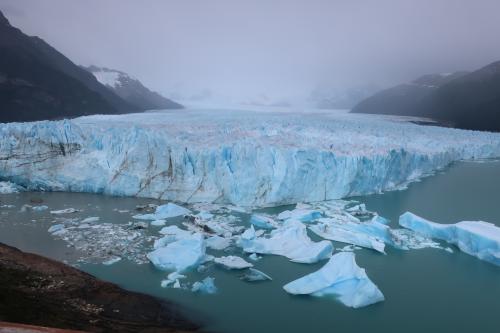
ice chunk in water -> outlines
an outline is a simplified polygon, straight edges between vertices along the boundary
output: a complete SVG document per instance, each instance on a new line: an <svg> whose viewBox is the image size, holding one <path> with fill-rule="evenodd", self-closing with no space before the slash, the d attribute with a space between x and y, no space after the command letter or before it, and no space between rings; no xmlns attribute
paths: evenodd
<svg viewBox="0 0 500 333"><path fill-rule="evenodd" d="M321 218L318 224L309 226L309 229L319 236L323 238L373 249L384 254L385 242L392 244L392 240L389 227L383 224L376 222L356 222L347 220L343 221L333 218Z"/></svg>
<svg viewBox="0 0 500 333"><path fill-rule="evenodd" d="M32 209L34 211L39 212L47 210L49 207L45 205L40 205L36 206L33 206Z"/></svg>
<svg viewBox="0 0 500 333"><path fill-rule="evenodd" d="M291 211L287 210L282 212L278 215L278 219L283 220L295 220L303 222L311 222L321 217L322 215L321 211L317 210L303 209L295 209Z"/></svg>
<svg viewBox="0 0 500 333"><path fill-rule="evenodd" d="M245 281L252 282L259 281L272 280L272 278L268 275L259 270L253 268L249 268L247 272L243 275L240 278Z"/></svg>
<svg viewBox="0 0 500 333"><path fill-rule="evenodd" d="M59 215L60 214L69 214L79 212L80 210L73 208L66 208L68 209L56 210L50 211L51 214Z"/></svg>
<svg viewBox="0 0 500 333"><path fill-rule="evenodd" d="M104 265L111 265L118 262L122 260L120 257L115 257L111 258L103 262Z"/></svg>
<svg viewBox="0 0 500 333"><path fill-rule="evenodd" d="M161 270L182 272L190 268L195 267L201 263L205 257L205 244L203 235L199 234L193 234L168 244L165 247L161 247L147 254L147 257L155 267Z"/></svg>
<svg viewBox="0 0 500 333"><path fill-rule="evenodd" d="M464 221L453 224L441 224L429 221L409 212L407 212L400 216L399 224L404 227L412 230L428 237L440 239L457 246L461 251L496 265L500 265L500 228L491 223L480 221Z"/></svg>
<svg viewBox="0 0 500 333"><path fill-rule="evenodd" d="M367 276L365 270L356 265L354 252L342 252L333 255L327 263L319 270L289 283L283 287L288 293L296 295L303 294L308 294L314 296L330 296L335 298L347 306L355 308L362 307L385 300L383 294L373 282Z"/></svg>
<svg viewBox="0 0 500 333"><path fill-rule="evenodd" d="M313 242L307 235L307 231L305 225L300 222L293 220L285 222L280 228L271 231L270 238L256 237L253 226L242 234L238 243L242 247L245 252L249 253L272 254L285 256L294 262L307 263L314 263L330 257L333 250L331 242L327 241Z"/></svg>
<svg viewBox="0 0 500 333"><path fill-rule="evenodd" d="M214 261L215 263L220 265L227 269L243 269L251 267L254 265L237 256L224 256L226 257L215 258Z"/></svg>
<svg viewBox="0 0 500 333"><path fill-rule="evenodd" d="M143 214L135 215L132 217L136 219L147 220L154 220L165 219L185 215L190 213L190 210L180 206L172 203L167 204L156 207L155 213L149 214Z"/></svg>
<svg viewBox="0 0 500 333"><path fill-rule="evenodd" d="M82 220L81 223L91 223L98 222L100 219L100 217L96 217L98 216L94 217L88 217Z"/></svg>
<svg viewBox="0 0 500 333"><path fill-rule="evenodd" d="M250 219L250 223L256 227L266 229L272 229L276 227L276 223L272 218L265 215L259 214L253 214Z"/></svg>
<svg viewBox="0 0 500 333"><path fill-rule="evenodd" d="M207 277L201 281L198 281L194 283L193 282L192 289L193 292L197 292L209 294L214 294L218 291L214 283L215 278L209 277Z"/></svg>
<svg viewBox="0 0 500 333"><path fill-rule="evenodd" d="M230 246L231 244L231 239L227 238L224 238L216 235L210 237L206 239L206 243L207 247L208 247L215 250L223 250Z"/></svg>

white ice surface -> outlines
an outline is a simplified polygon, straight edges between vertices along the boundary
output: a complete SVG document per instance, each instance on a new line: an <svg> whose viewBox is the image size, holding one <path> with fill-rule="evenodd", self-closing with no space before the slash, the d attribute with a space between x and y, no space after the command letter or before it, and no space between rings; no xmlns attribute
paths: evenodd
<svg viewBox="0 0 500 333"><path fill-rule="evenodd" d="M347 306L355 308L362 307L385 300L383 294L373 282L367 276L365 270L356 265L354 252L341 252L332 256L328 262L319 270L289 283L283 287L288 293L298 295L308 294L314 296L327 296L334 297Z"/></svg>
<svg viewBox="0 0 500 333"><path fill-rule="evenodd" d="M164 247L160 247L147 254L147 257L155 267L161 270L170 271L182 272L195 267L203 261L205 257L205 244L203 235L199 234L194 234L168 244Z"/></svg>
<svg viewBox="0 0 500 333"><path fill-rule="evenodd" d="M218 258L214 258L214 262L222 266L227 269L243 269L253 267L253 264L250 263L246 261L240 257L230 255L232 256L226 256Z"/></svg>
<svg viewBox="0 0 500 333"><path fill-rule="evenodd" d="M462 251L478 258L500 266L500 227L488 222L478 221L464 221L453 224L442 224L429 221L409 212L400 216L399 224L404 227L419 233L425 236L442 240L455 245Z"/></svg>
<svg viewBox="0 0 500 333"><path fill-rule="evenodd" d="M295 262L304 263L314 263L330 257L333 250L332 242L324 240L319 242L314 242L308 237L305 225L300 222L293 220L282 223L284 224L271 232L269 238L256 236L253 226L245 231L240 237L238 244L244 251L248 253L271 254L284 256Z"/></svg>
<svg viewBox="0 0 500 333"><path fill-rule="evenodd" d="M146 220L158 220L170 218L185 215L190 213L190 210L180 206L172 203L167 204L156 207L155 213L134 215L133 218L137 219Z"/></svg>
<svg viewBox="0 0 500 333"><path fill-rule="evenodd" d="M417 125L393 120L389 117L314 111L303 113L208 110L187 110L180 112L167 111L120 115L95 115L71 120L0 124L0 178L34 189L104 193L118 195L149 197L181 202L207 202L230 203L241 206L268 206L301 202L321 201L400 188L409 182L443 168L456 160L500 157L500 134Z"/></svg>

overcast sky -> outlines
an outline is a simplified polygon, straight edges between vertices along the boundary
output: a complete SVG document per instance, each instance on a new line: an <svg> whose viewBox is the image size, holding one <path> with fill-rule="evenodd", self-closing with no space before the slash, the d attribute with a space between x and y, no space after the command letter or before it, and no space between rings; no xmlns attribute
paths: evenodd
<svg viewBox="0 0 500 333"><path fill-rule="evenodd" d="M305 97L316 87L347 87L370 83L383 86L411 79L422 74L476 68L500 59L500 0L246 0L163 0L0 0L0 8L12 23L28 34L40 36L78 64L104 66L128 72L150 87L169 96L180 93L186 96L208 89L218 94L241 97L254 96L264 93L273 97Z"/></svg>

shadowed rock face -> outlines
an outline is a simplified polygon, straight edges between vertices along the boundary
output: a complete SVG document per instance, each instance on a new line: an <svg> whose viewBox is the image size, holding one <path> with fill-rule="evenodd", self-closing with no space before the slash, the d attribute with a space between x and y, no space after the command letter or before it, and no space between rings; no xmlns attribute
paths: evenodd
<svg viewBox="0 0 500 333"><path fill-rule="evenodd" d="M37 37L28 36L10 24L0 11L0 122L25 121L68 118L93 114L114 114L141 111L137 107L125 101L96 80L93 75L78 66L43 40Z"/></svg>
<svg viewBox="0 0 500 333"><path fill-rule="evenodd" d="M144 294L127 291L113 284L101 281L81 271L56 261L33 254L25 253L15 248L0 243L0 321L18 322L29 324L95 332L185 332L196 331L198 326L184 318L175 305Z"/></svg>

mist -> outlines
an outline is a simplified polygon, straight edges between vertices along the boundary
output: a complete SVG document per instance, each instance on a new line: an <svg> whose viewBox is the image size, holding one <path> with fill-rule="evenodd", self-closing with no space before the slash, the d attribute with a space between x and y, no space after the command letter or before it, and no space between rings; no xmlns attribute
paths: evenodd
<svg viewBox="0 0 500 333"><path fill-rule="evenodd" d="M265 99L275 102L303 103L315 91L338 91L366 85L382 87L411 80L423 74L471 70L500 59L500 46L498 42L500 2L493 0L454 0L304 1L229 1L206 1L56 0L47 1L25 0L0 0L0 8L14 25L31 35L38 35L78 64L103 66L122 70L140 79L144 84L166 96L182 100L207 97L223 101L240 102Z"/></svg>

